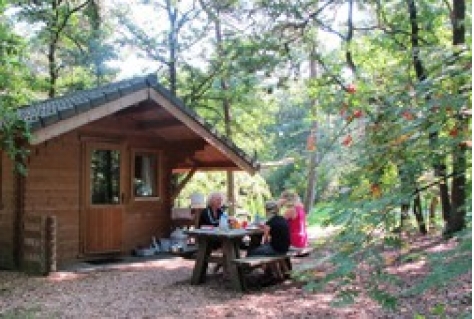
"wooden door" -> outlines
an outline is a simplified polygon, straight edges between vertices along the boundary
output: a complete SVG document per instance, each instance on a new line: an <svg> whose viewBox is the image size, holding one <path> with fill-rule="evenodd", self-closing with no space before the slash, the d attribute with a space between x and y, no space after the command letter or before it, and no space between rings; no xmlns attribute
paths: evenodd
<svg viewBox="0 0 474 319"><path fill-rule="evenodd" d="M84 160L84 216L84 229L83 233L84 243L84 252L87 254L121 252L122 241L123 205L123 171L124 167L123 162L123 152L120 144L91 142L86 144Z"/></svg>

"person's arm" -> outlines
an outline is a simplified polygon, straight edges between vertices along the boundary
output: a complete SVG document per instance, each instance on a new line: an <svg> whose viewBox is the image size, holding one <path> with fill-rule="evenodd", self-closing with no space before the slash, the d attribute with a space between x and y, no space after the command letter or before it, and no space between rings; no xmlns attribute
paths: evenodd
<svg viewBox="0 0 474 319"><path fill-rule="evenodd" d="M270 231L271 227L269 225L265 224L264 226L263 224L263 232L264 230L263 239L263 243L267 243L270 242Z"/></svg>

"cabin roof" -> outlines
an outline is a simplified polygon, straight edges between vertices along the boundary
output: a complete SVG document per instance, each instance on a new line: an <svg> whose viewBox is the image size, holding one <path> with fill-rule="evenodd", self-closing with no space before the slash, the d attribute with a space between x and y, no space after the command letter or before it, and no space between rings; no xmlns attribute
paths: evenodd
<svg viewBox="0 0 474 319"><path fill-rule="evenodd" d="M38 144L54 137L111 114L136 106L140 103L150 101L155 103L164 108L184 125L199 135L209 144L213 146L228 158L239 168L253 174L259 169L260 165L256 159L249 156L231 140L217 131L213 126L208 123L192 109L188 107L178 98L174 96L158 82L155 75L149 75L116 82L90 89L71 93L62 96L49 99L20 108L16 111L20 118L28 123L33 134L32 144Z"/></svg>

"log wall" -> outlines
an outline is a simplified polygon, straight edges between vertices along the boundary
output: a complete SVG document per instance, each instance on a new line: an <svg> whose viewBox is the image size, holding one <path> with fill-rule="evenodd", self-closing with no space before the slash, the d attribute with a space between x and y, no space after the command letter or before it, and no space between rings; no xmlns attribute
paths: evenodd
<svg viewBox="0 0 474 319"><path fill-rule="evenodd" d="M57 221L57 257L59 262L75 259L80 255L80 235L80 176L80 145L76 134L68 134L41 144L32 149L28 163L28 173L24 183L24 218L37 215L42 216L55 216Z"/></svg>
<svg viewBox="0 0 474 319"><path fill-rule="evenodd" d="M31 147L27 163L27 177L19 178L13 173L13 163L0 153L1 158L0 217L0 268L15 268L21 265L15 264L19 259L23 240L21 232L21 226L24 220L32 216L55 217L56 225L56 255L58 266L79 259L86 258L84 246L84 180L83 171L84 145L90 141L118 141L122 147L124 159L123 164L124 192L121 254L128 254L139 245L149 245L153 236L157 238L169 237L171 230L171 166L196 148L183 147L188 144L170 143L156 135L154 131L136 130L136 123L131 121L128 115L119 118L112 116L90 123L78 129ZM158 198L135 200L131 194L132 184L132 155L135 150L148 150L157 152L160 162L158 175L159 181Z"/></svg>
<svg viewBox="0 0 474 319"><path fill-rule="evenodd" d="M85 141L84 137L91 134L86 127L78 131L73 132L41 144L32 150L28 163L28 174L25 180L24 216L40 215L57 217L57 260L59 266L67 262L80 258L85 258L82 240L83 236L81 227L83 200L81 154L82 150L81 145ZM122 231L123 236L121 253L128 254L139 245L147 245L151 243L152 236L159 238L169 236L171 225L169 202L165 197L169 195L169 186L170 172L167 172L167 161L157 145L130 139L125 136L119 138L124 146L124 180L128 181L123 186L125 195ZM161 162L159 176L159 199L146 200L133 200L131 193L131 156L133 150L138 148L160 151ZM94 131L92 135L98 140L105 138Z"/></svg>
<svg viewBox="0 0 474 319"><path fill-rule="evenodd" d="M5 269L13 269L17 267L15 257L16 250L15 245L15 222L17 207L17 199L16 194L17 188L16 177L14 171L14 163L8 158L4 152L0 151L0 221L0 268Z"/></svg>

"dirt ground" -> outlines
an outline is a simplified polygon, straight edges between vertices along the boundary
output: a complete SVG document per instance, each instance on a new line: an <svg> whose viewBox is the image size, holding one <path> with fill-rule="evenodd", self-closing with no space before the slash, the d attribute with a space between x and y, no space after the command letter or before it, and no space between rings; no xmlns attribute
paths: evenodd
<svg viewBox="0 0 474 319"><path fill-rule="evenodd" d="M386 310L364 294L362 282L359 289L362 293L352 305L341 307L332 306L335 294L334 288L329 285L324 290L313 293L305 291L300 283L290 280L276 285L265 287L256 286L246 293L237 293L232 290L221 274L209 275L206 284L195 286L189 284L194 261L175 257L133 263L125 263L112 267L104 267L79 271L60 271L47 277L33 277L14 272L0 271L0 318L221 318L225 317L236 318L470 318L472 310L472 284L471 273L460 276L454 281L455 289L447 287L429 290L422 294L414 297L400 299L400 306L394 311ZM427 272L426 266L417 262L392 267L393 273L398 273L407 285ZM315 254L295 261L294 268L304 267L321 256L321 251ZM447 243L439 243L440 249Z"/></svg>

